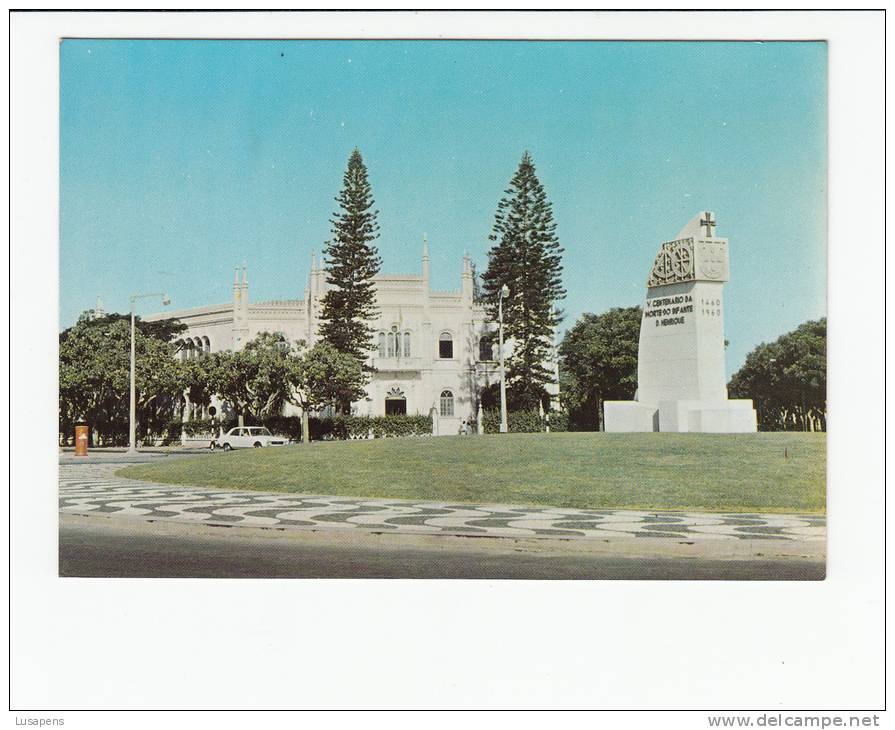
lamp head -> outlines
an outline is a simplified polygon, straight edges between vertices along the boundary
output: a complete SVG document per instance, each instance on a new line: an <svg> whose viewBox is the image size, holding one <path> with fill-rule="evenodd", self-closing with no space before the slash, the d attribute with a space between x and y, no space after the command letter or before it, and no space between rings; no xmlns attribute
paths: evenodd
<svg viewBox="0 0 895 730"><path fill-rule="evenodd" d="M170 298L166 295L164 295L162 301L163 306L167 306L171 304L171 302Z"/></svg>
<svg viewBox="0 0 895 730"><path fill-rule="evenodd" d="M508 285L504 284L501 288L500 293L501 298L505 298L509 296L510 291Z"/></svg>

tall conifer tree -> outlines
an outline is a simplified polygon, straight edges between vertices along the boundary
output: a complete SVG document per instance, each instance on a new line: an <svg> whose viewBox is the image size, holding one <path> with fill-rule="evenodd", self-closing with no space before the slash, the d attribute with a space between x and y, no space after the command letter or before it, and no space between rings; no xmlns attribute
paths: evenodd
<svg viewBox="0 0 895 730"><path fill-rule="evenodd" d="M499 202L490 239L495 243L489 251L488 269L482 277L484 297L490 317L496 322L498 318L498 298L502 285L508 285L511 294L503 303L505 337L514 341L513 351L507 362L507 387L512 391L511 400L519 407L536 409L544 393L546 384L554 381L554 374L543 363L551 355L553 334L563 315L556 307L556 302L566 296L562 283L562 254L550 203L538 178L530 155L526 150L504 196Z"/></svg>
<svg viewBox="0 0 895 730"><path fill-rule="evenodd" d="M325 264L329 288L322 300L320 335L338 351L349 355L364 364L374 346L374 332L369 323L377 314L373 278L380 271L381 263L377 247L372 244L379 236L378 211L373 208L374 202L366 168L359 150L355 148L350 157L343 179L343 187L337 199L340 209L331 218L332 238L324 246Z"/></svg>

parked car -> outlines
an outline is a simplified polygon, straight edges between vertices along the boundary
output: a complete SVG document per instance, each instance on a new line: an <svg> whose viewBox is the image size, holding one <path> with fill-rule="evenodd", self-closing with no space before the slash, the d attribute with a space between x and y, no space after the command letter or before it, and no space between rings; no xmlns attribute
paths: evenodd
<svg viewBox="0 0 895 730"><path fill-rule="evenodd" d="M239 448L257 448L276 445L284 445L288 442L286 438L272 435L270 431L265 427L249 426L251 427L234 427L226 434L212 441L211 445L212 449L220 448L224 450Z"/></svg>

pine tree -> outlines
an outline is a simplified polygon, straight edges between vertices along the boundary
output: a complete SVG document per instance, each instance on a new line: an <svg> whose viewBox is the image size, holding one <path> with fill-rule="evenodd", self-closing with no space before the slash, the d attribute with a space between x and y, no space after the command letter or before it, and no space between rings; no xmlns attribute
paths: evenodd
<svg viewBox="0 0 895 730"><path fill-rule="evenodd" d="M374 331L368 324L377 314L373 278L380 271L381 262L377 248L371 243L379 237L377 217L366 168L359 150L355 148L350 157L343 179L343 187L336 200L341 210L333 214L332 220L332 239L325 244L324 250L328 289L322 300L320 335L338 351L350 355L363 365L374 346Z"/></svg>
<svg viewBox="0 0 895 730"><path fill-rule="evenodd" d="M508 286L510 293L503 303L505 338L513 340L513 351L507 361L507 386L512 392L512 401L526 408L537 408L545 393L544 386L554 380L554 374L543 364L551 354L553 334L563 315L554 305L566 295L562 283L562 249L556 234L551 205L537 176L531 155L526 150L504 196L499 202L490 239L495 243L489 251L488 268L482 278L486 308L493 321L497 321L499 292L504 285Z"/></svg>

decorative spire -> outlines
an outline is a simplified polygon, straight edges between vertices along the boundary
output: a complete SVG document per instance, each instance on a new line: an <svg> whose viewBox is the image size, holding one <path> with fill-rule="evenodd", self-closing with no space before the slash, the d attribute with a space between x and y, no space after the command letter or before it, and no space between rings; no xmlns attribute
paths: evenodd
<svg viewBox="0 0 895 730"><path fill-rule="evenodd" d="M238 287L239 285L239 268L238 266L234 268L234 279L233 284L234 288Z"/></svg>
<svg viewBox="0 0 895 730"><path fill-rule="evenodd" d="M429 254L427 234L423 232L423 260L429 260Z"/></svg>
<svg viewBox="0 0 895 730"><path fill-rule="evenodd" d="M317 267L316 251L312 248L311 255L311 271L312 273L316 271Z"/></svg>
<svg viewBox="0 0 895 730"><path fill-rule="evenodd" d="M248 285L247 272L247 267L245 262L242 267L242 287L247 289Z"/></svg>
<svg viewBox="0 0 895 730"><path fill-rule="evenodd" d="M464 251L461 280L461 292L463 300L471 304L474 299L474 286L471 260L469 256L468 251Z"/></svg>

